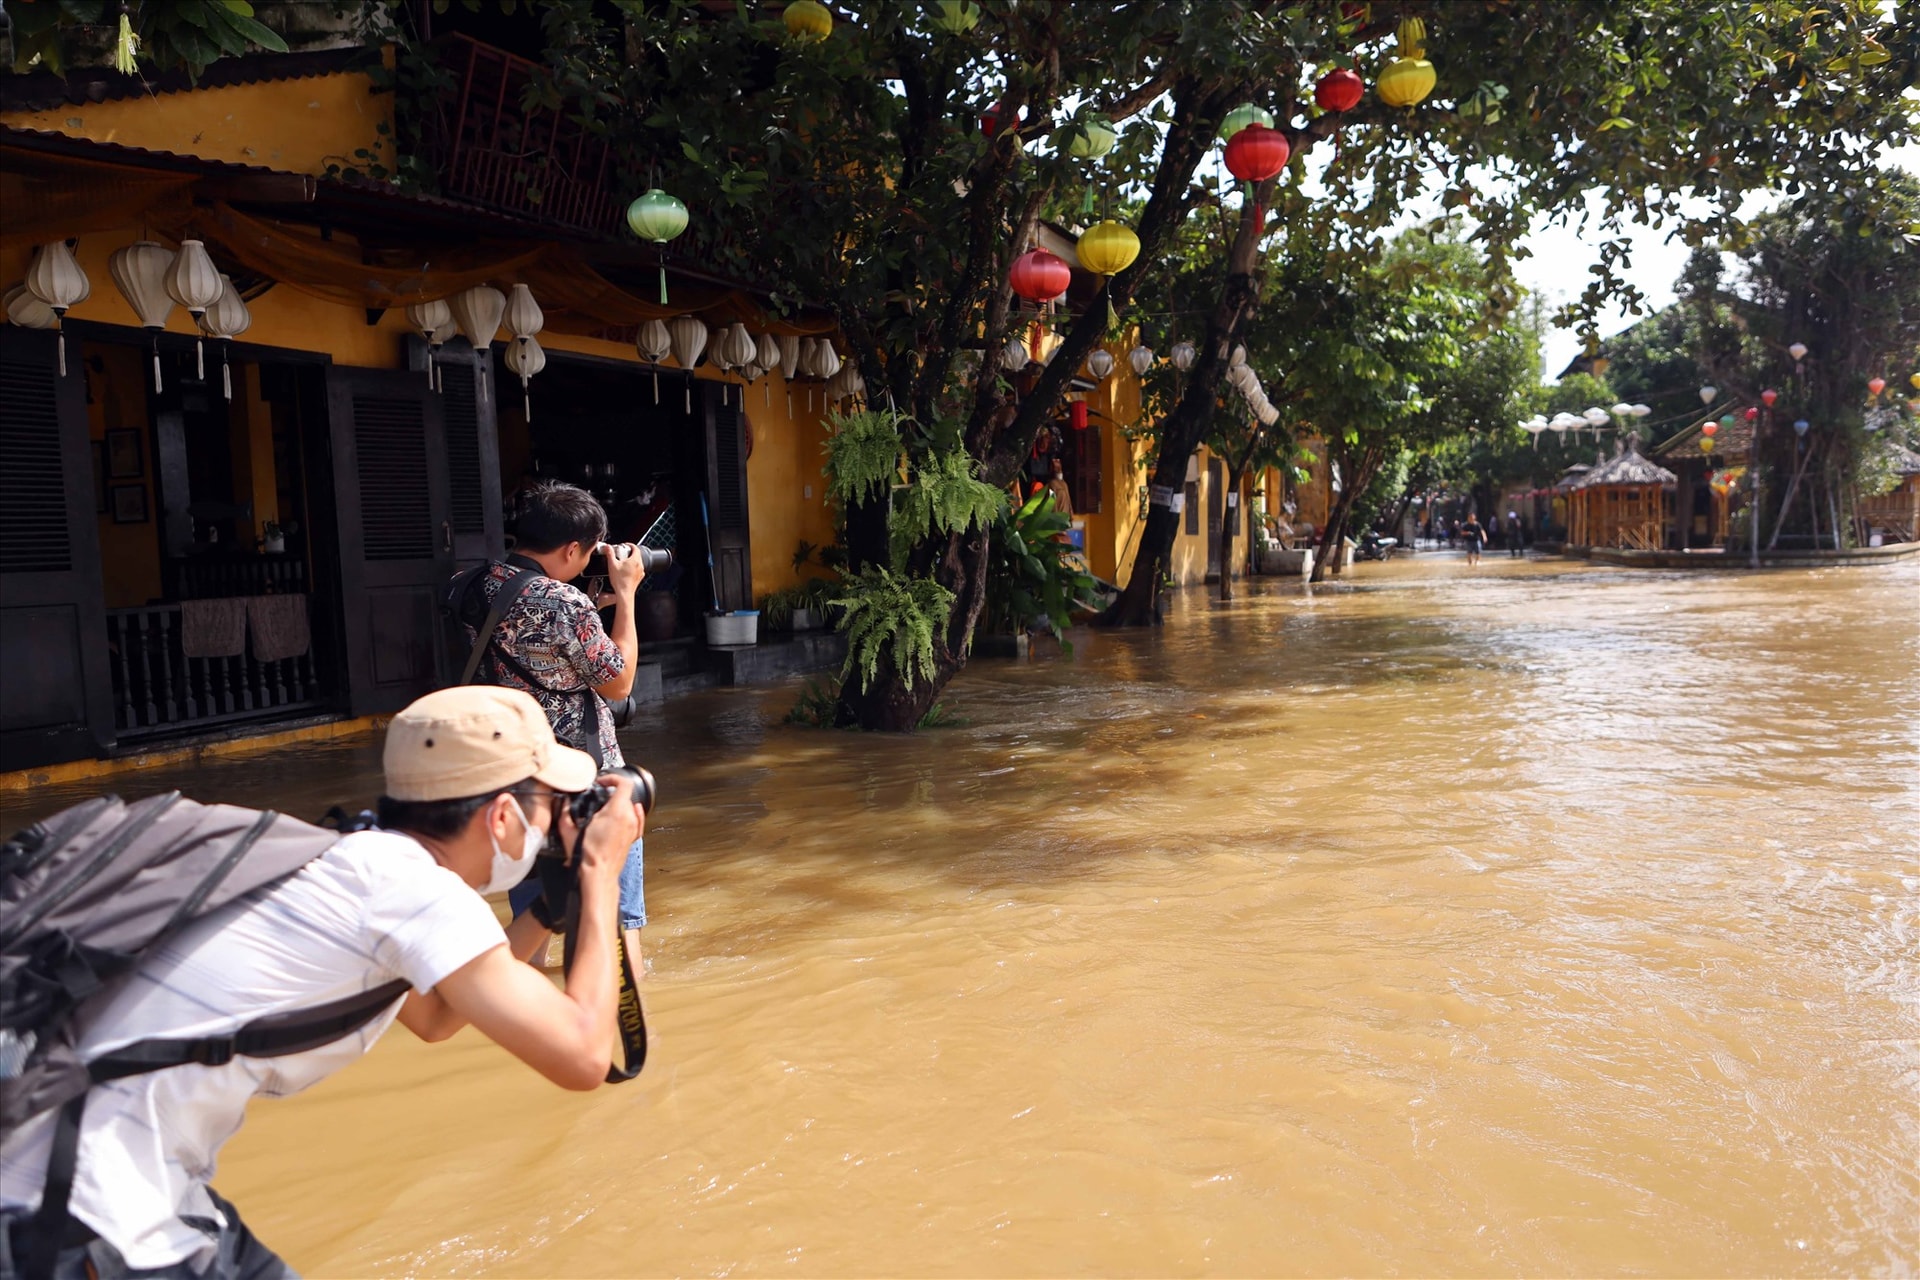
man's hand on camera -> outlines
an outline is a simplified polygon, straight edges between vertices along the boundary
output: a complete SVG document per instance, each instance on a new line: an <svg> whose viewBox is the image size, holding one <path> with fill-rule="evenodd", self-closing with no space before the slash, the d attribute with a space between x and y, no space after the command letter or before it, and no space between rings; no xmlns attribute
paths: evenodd
<svg viewBox="0 0 1920 1280"><path fill-rule="evenodd" d="M611 787L614 796L588 821L584 842L579 839L578 831L566 806L562 806L559 821L563 847L571 853L577 846L579 850L578 873L583 884L590 880L599 881L610 892L617 891L617 881L628 851L644 831L644 817L634 798L632 779L616 775L600 778L600 784Z"/></svg>
<svg viewBox="0 0 1920 1280"><path fill-rule="evenodd" d="M614 597L630 599L646 576L643 559L634 543L602 544L607 563L609 584Z"/></svg>

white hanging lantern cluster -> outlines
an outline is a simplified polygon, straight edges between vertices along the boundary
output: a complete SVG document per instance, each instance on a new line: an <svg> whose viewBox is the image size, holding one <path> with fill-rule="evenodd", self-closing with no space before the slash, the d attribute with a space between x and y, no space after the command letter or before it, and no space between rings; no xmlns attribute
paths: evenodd
<svg viewBox="0 0 1920 1280"><path fill-rule="evenodd" d="M231 374L228 353L231 340L247 330L252 323L249 310L228 276L223 273L218 276L222 289L221 296L200 317L200 328L204 336L215 339L221 344L221 359L224 397L229 402L232 398Z"/></svg>
<svg viewBox="0 0 1920 1280"><path fill-rule="evenodd" d="M59 331L66 311L90 297L90 282L65 241L53 241L39 248L29 266L24 284L31 295L48 309L54 317L52 327ZM64 377L67 373L64 334L61 330L58 341L59 374Z"/></svg>
<svg viewBox="0 0 1920 1280"><path fill-rule="evenodd" d="M1532 448L1537 449L1539 434L1548 428L1548 421L1544 415L1537 414L1517 424L1531 436Z"/></svg>
<svg viewBox="0 0 1920 1280"><path fill-rule="evenodd" d="M1576 430L1584 424L1584 419L1570 413L1560 412L1547 421L1547 428L1553 431L1564 440L1566 433L1570 430Z"/></svg>
<svg viewBox="0 0 1920 1280"><path fill-rule="evenodd" d="M151 335L154 389L157 394L163 389L158 335L165 329L175 304L167 289L167 279L176 257L175 252L153 241L142 240L114 251L109 260L109 273L119 291L134 311L143 329Z"/></svg>
<svg viewBox="0 0 1920 1280"><path fill-rule="evenodd" d="M502 312L502 323L512 338L502 359L509 370L519 376L523 392L523 409L530 423L530 379L545 367L546 357L536 340L536 335L544 329L544 314L525 284L513 284Z"/></svg>
<svg viewBox="0 0 1920 1280"><path fill-rule="evenodd" d="M1136 376L1144 377L1152 367L1155 359L1155 353L1149 348L1144 345L1138 345L1129 352L1128 359L1129 364Z"/></svg>
<svg viewBox="0 0 1920 1280"><path fill-rule="evenodd" d="M1226 379L1240 395L1256 418L1264 426L1271 426L1278 418L1278 410L1268 398L1257 374L1245 360L1244 347L1234 350L1235 363L1230 364Z"/></svg>
<svg viewBox="0 0 1920 1280"><path fill-rule="evenodd" d="M410 304L405 310L405 316L409 324L422 338L427 346L427 374L429 382L436 390L440 389L436 358L439 347L457 332L449 305L444 299Z"/></svg>
<svg viewBox="0 0 1920 1280"><path fill-rule="evenodd" d="M477 358L477 378L480 400L488 399L487 372L492 341L500 327L506 303L506 296L497 289L484 284L471 287L447 300L453 322L473 347Z"/></svg>

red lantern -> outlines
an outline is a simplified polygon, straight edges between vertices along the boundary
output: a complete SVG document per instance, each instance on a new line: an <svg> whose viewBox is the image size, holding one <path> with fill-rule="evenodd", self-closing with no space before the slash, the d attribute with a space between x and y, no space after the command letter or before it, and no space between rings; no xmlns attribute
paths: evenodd
<svg viewBox="0 0 1920 1280"><path fill-rule="evenodd" d="M1089 425L1089 412L1088 405L1083 401L1075 401L1070 404L1070 424L1073 430L1086 430Z"/></svg>
<svg viewBox="0 0 1920 1280"><path fill-rule="evenodd" d="M1365 93L1365 85L1358 73L1348 69L1336 69L1323 76L1316 85L1314 97L1317 105L1326 111L1343 112L1351 109L1361 101Z"/></svg>
<svg viewBox="0 0 1920 1280"><path fill-rule="evenodd" d="M1279 131L1255 122L1241 129L1228 141L1225 150L1225 163L1229 171L1240 180L1255 183L1274 177L1284 169L1290 156L1290 146L1285 135Z"/></svg>
<svg viewBox="0 0 1920 1280"><path fill-rule="evenodd" d="M1702 434L1707 437L1711 438L1716 435L1719 428L1717 423L1709 421L1702 426Z"/></svg>
<svg viewBox="0 0 1920 1280"><path fill-rule="evenodd" d="M1065 294L1071 282L1071 270L1064 260L1042 248L1036 247L1019 256L1013 263L1009 273L1009 281L1015 293L1026 300L1037 303L1058 298Z"/></svg>
<svg viewBox="0 0 1920 1280"><path fill-rule="evenodd" d="M1764 403L1769 407L1773 406L1777 399L1778 395L1778 391L1770 388L1762 391L1761 397Z"/></svg>
<svg viewBox="0 0 1920 1280"><path fill-rule="evenodd" d="M1003 102L996 102L983 111L981 117L981 131L991 137L1003 131L1016 128L1024 114L1024 109L1018 115L1007 118Z"/></svg>
<svg viewBox="0 0 1920 1280"><path fill-rule="evenodd" d="M1757 408L1749 407L1744 414L1745 421L1751 422L1755 421L1758 417L1759 412Z"/></svg>
<svg viewBox="0 0 1920 1280"><path fill-rule="evenodd" d="M1885 379L1877 376L1870 379L1867 384L1870 394L1876 397L1883 391L1886 384Z"/></svg>

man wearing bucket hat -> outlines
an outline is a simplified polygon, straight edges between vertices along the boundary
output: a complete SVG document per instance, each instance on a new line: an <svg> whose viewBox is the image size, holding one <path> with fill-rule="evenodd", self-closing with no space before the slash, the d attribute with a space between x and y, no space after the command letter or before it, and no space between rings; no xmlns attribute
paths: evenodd
<svg viewBox="0 0 1920 1280"><path fill-rule="evenodd" d="M60 1156L64 1224L50 1237L39 1209L54 1164L56 1111L45 1111L0 1137L0 1280L18 1276L26 1255L45 1259L53 1276L244 1277L267 1280L292 1274L208 1185L221 1147L238 1129L254 1095L283 1096L307 1088L361 1057L394 1019L425 1040L439 1041L470 1024L564 1089L589 1090L606 1080L619 1027L615 948L619 872L644 820L625 778L608 777L614 796L579 835L559 798L591 787L599 771L589 755L557 743L540 705L523 692L495 687L462 687L429 694L398 714L387 733L379 827L345 834L290 874L192 921L142 958L123 986L79 1028L78 1052L89 1064L142 1044L237 1036L254 1027L391 991L390 1002L342 1029L307 1035L262 1057L245 1047L94 1085ZM575 964L561 989L522 961L548 940L529 915L504 932L483 895L507 891L527 874L556 824L565 848L577 849L580 921Z"/></svg>

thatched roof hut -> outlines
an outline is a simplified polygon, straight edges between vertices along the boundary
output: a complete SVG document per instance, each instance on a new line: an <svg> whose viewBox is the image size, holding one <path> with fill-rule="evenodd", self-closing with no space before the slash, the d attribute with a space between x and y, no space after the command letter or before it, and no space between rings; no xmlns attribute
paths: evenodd
<svg viewBox="0 0 1920 1280"><path fill-rule="evenodd" d="M1568 543L1578 546L1615 546L1649 550L1664 548L1674 473L1640 455L1636 436L1619 455L1599 462L1570 485Z"/></svg>

